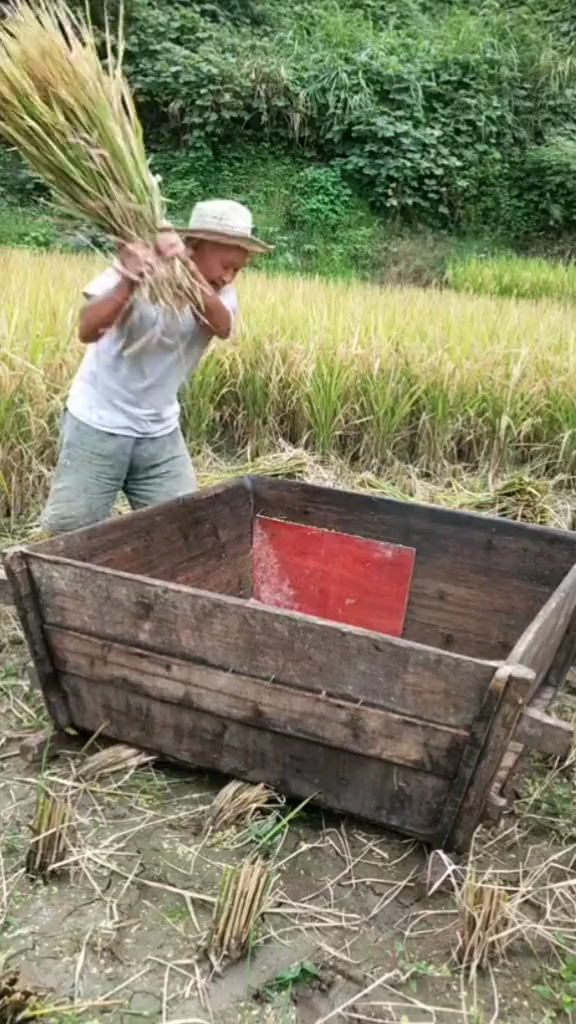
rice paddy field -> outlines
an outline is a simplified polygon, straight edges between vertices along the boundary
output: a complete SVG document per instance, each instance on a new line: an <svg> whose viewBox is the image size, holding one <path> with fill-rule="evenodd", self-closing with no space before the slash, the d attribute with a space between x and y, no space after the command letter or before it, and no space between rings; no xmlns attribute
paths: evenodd
<svg viewBox="0 0 576 1024"><path fill-rule="evenodd" d="M296 449L310 458L336 461L344 472L373 475L410 493L437 483L448 491L460 488L465 503L470 489L487 506L487 494L504 481L535 481L542 492L569 487L576 473L576 307L570 301L514 299L430 289L382 289L367 285L265 276L253 271L240 282L241 316L235 344L215 346L201 365L183 398L185 431L192 450L203 457L261 459ZM82 286L102 267L102 257L0 250L0 488L5 512L14 517L30 514L41 502L55 457L58 422L66 390L82 352L74 331Z"/></svg>
<svg viewBox="0 0 576 1024"><path fill-rule="evenodd" d="M163 764L136 752L73 738L59 754L36 751L32 738L48 724L40 696L29 681L27 652L13 611L0 606L0 1024L37 1020L63 1024L371 1024L551 1024L576 1019L576 758L535 757L525 766L516 802L497 830L481 827L469 856L460 865L432 858L417 844L360 823L285 803L279 794ZM254 270L240 284L242 314L235 342L212 349L183 397L186 434L204 483L253 468L571 528L576 456L574 400L576 309L566 296L534 300L443 290L397 289L265 276ZM56 457L58 421L67 387L82 352L74 333L81 288L102 266L102 257L0 250L0 544L31 535ZM553 713L576 721L576 692L571 681Z"/></svg>

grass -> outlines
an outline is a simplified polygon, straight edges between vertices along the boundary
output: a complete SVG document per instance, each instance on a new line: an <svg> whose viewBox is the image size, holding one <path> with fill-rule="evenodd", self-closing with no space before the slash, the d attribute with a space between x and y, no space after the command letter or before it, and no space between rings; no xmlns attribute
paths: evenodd
<svg viewBox="0 0 576 1024"><path fill-rule="evenodd" d="M456 290L479 294L488 294L497 296L536 299L547 298L573 303L576 299L576 264L556 262L542 258L529 258L511 255L504 255L487 258L473 255L449 262L446 275L448 284Z"/></svg>
<svg viewBox="0 0 576 1024"><path fill-rule="evenodd" d="M570 956L561 962L560 967L554 972L550 972L543 983L534 986L534 990L545 1000L553 1005L556 1010L569 1016L576 1011L576 957Z"/></svg>
<svg viewBox="0 0 576 1024"><path fill-rule="evenodd" d="M482 495L500 485L498 512L539 516L530 510L545 503L555 480L576 475L576 310L562 303L469 296L446 291L394 288L267 276L251 271L240 283L242 315L235 345L216 345L194 376L183 397L185 433L196 455L208 446L223 457L245 451L247 459L267 457L285 445L329 459L340 459L360 473L394 475L398 467L421 480L448 478L460 492L459 503L485 511ZM100 256L0 250L0 501L13 517L28 513L42 501L55 460L59 418L65 394L83 350L75 338L75 320L82 287L102 265ZM484 476L480 490L469 487L462 475L468 472ZM498 478L513 477L512 494Z"/></svg>

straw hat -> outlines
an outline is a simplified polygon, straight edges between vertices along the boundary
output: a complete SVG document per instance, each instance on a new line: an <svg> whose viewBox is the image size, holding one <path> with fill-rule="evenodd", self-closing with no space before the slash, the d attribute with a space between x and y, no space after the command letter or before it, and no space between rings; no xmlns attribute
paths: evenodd
<svg viewBox="0 0 576 1024"><path fill-rule="evenodd" d="M269 253L273 248L253 236L252 216L249 210L240 203L230 200L208 200L196 204L192 211L188 228L177 229L183 237L200 239L238 246L252 253Z"/></svg>

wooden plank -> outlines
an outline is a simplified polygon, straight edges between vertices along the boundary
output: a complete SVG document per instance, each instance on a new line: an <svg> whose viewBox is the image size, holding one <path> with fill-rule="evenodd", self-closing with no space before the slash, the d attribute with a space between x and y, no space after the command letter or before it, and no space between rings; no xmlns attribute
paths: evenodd
<svg viewBox="0 0 576 1024"><path fill-rule="evenodd" d="M512 739L505 753L491 790L489 804L495 804L502 808L502 800L505 806L509 806L514 796L513 789L518 773L520 761L526 748Z"/></svg>
<svg viewBox="0 0 576 1024"><path fill-rule="evenodd" d="M472 728L470 740L460 764L458 774L453 783L438 833L438 844L447 850L465 851L471 842L474 832L480 821L502 759L514 734L528 694L533 684L534 674L522 665L507 664L500 667L496 672L479 715Z"/></svg>
<svg viewBox="0 0 576 1024"><path fill-rule="evenodd" d="M522 758L527 752L527 748L515 739L510 744L504 755L493 784L486 810L486 817L493 823L497 822L502 812L510 803L513 797L513 789L515 780L518 775ZM557 695L557 690L555 686L543 684L531 701L528 710L545 712Z"/></svg>
<svg viewBox="0 0 576 1024"><path fill-rule="evenodd" d="M316 694L184 661L56 628L49 628L47 632L56 667L66 674L92 679L95 683L110 682L163 703L174 704L182 710L196 709L283 734L297 736L340 749L363 754L450 778L454 776L468 733L387 712L336 700Z"/></svg>
<svg viewBox="0 0 576 1024"><path fill-rule="evenodd" d="M440 648L485 658L506 659L516 641L576 560L576 534L494 518L299 483L252 478L256 514L281 518L326 529L333 529L416 548L417 556L403 637Z"/></svg>
<svg viewBox="0 0 576 1024"><path fill-rule="evenodd" d="M106 736L157 752L186 765L216 771L252 782L265 782L286 796L303 799L312 797L320 805L407 832L425 841L430 840L450 785L448 780L360 755L337 750L294 737L281 735L199 711L183 710L171 704L162 704L141 693L135 693L111 683L94 684L93 680L64 675L63 680L74 721L79 728L95 733L107 721Z"/></svg>
<svg viewBox="0 0 576 1024"><path fill-rule="evenodd" d="M545 712L532 708L527 708L520 718L514 738L516 742L537 751L560 757L566 757L570 751L573 743L574 733L574 728L569 722L549 716Z"/></svg>
<svg viewBox="0 0 576 1024"><path fill-rule="evenodd" d="M241 481L214 487L84 529L60 536L38 545L33 549L57 555L64 554L69 558L164 580L174 581L212 591L249 597L251 593L251 537L252 501L249 486Z"/></svg>
<svg viewBox="0 0 576 1024"><path fill-rule="evenodd" d="M46 624L118 642L266 680L270 680L341 698L370 703L394 712L457 728L468 728L475 717L495 668L492 664L434 650L382 635L289 612L281 612L223 595L215 595L32 553L29 557Z"/></svg>
<svg viewBox="0 0 576 1024"><path fill-rule="evenodd" d="M0 568L0 606L5 605L13 605L13 598L9 582L2 568Z"/></svg>
<svg viewBox="0 0 576 1024"><path fill-rule="evenodd" d="M534 672L533 693L537 690L554 661L572 621L576 608L576 563L570 570L514 646L510 656L511 662L524 665Z"/></svg>
<svg viewBox="0 0 576 1024"><path fill-rule="evenodd" d="M71 724L66 698L57 675L45 637L37 594L27 561L28 555L23 549L15 548L7 553L5 560L6 574L10 582L15 604L41 686L47 709L56 726L63 729Z"/></svg>
<svg viewBox="0 0 576 1024"><path fill-rule="evenodd" d="M572 614L568 627L542 684L530 701L530 709L541 712L545 712L557 695L572 664L576 647L576 609ZM521 762L526 751L526 747L515 739L511 744L503 759L492 788L490 799L494 808L501 806L501 801L509 802L515 780L520 770Z"/></svg>
<svg viewBox="0 0 576 1024"><path fill-rule="evenodd" d="M258 516L253 525L253 597L265 605L297 611L395 636L402 636L415 553L414 549L325 530Z"/></svg>

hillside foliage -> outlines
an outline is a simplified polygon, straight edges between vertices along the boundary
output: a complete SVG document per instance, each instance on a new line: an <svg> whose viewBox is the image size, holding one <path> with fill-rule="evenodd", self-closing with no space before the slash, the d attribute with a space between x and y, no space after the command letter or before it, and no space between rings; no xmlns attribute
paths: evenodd
<svg viewBox="0 0 576 1024"><path fill-rule="evenodd" d="M127 37L126 69L136 94L154 161L176 210L183 210L200 194L217 189L250 201L281 250L285 233L333 242L352 226L359 233L350 243L360 254L374 239L375 223L462 233L491 232L510 239L576 228L576 7L568 0L291 0L129 0L124 5ZM4 153L0 175L5 194L20 200L34 198L38 187ZM94 22L102 28L102 0L90 0ZM110 17L114 20L118 0L109 0Z"/></svg>

